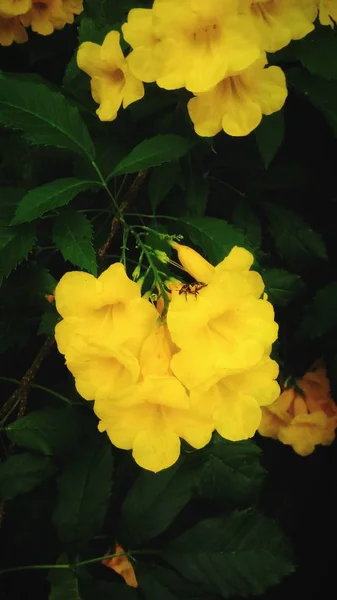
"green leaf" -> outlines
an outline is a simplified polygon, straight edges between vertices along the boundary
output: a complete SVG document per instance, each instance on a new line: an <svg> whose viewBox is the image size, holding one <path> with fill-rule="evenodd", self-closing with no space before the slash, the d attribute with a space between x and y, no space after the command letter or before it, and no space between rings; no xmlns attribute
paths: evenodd
<svg viewBox="0 0 337 600"><path fill-rule="evenodd" d="M48 580L51 585L50 593L48 599L49 600L83 600L79 590L79 584L76 572L72 568L66 569L55 568L50 570L48 574ZM68 564L69 560L66 554L62 554L59 558L56 564Z"/></svg>
<svg viewBox="0 0 337 600"><path fill-rule="evenodd" d="M75 178L64 178L48 183L38 187L30 191L21 199L12 222L13 225L32 221L41 216L48 211L66 205L81 192L98 186L97 182L80 180Z"/></svg>
<svg viewBox="0 0 337 600"><path fill-rule="evenodd" d="M150 176L148 184L148 192L152 211L155 213L158 207L177 182L177 179L180 173L180 166L178 162L174 161L174 162L164 164L154 168Z"/></svg>
<svg viewBox="0 0 337 600"><path fill-rule="evenodd" d="M113 468L113 461L111 451L112 447L106 436L99 434L87 438L85 443L79 446L78 450L73 457L69 459L58 479L58 503L53 518L53 522L55 526L60 540L70 552L76 552L83 548L92 537L100 533L108 506L110 493Z"/></svg>
<svg viewBox="0 0 337 600"><path fill-rule="evenodd" d="M336 59L337 53L337 37L336 30L329 27L324 27L317 24L314 31L296 44L297 55L304 67L313 74L321 76L327 79L337 79L337 63Z"/></svg>
<svg viewBox="0 0 337 600"><path fill-rule="evenodd" d="M49 407L41 410L34 411L8 425L5 429L7 437L16 445L31 451L39 452L46 455L55 456L61 455L71 450L80 439L92 432L90 415L83 409L79 410L74 407L64 408L57 408Z"/></svg>
<svg viewBox="0 0 337 600"><path fill-rule="evenodd" d="M130 154L123 159L115 168L110 177L116 175L133 173L159 165L166 162L171 162L177 160L189 152L193 145L193 141L178 135L168 134L166 135L158 135L152 138L145 140L133 149Z"/></svg>
<svg viewBox="0 0 337 600"><path fill-rule="evenodd" d="M273 268L265 269L262 274L265 285L265 290L268 295L268 299L273 305L283 307L287 306L293 299L303 292L305 286L300 276L289 272L283 269Z"/></svg>
<svg viewBox="0 0 337 600"><path fill-rule="evenodd" d="M318 291L307 308L302 322L300 326L300 333L306 337L306 339L315 339L337 330L337 282L333 282Z"/></svg>
<svg viewBox="0 0 337 600"><path fill-rule="evenodd" d="M137 580L141 591L145 596L146 600L212 600L213 596L211 597L209 593L206 598L204 592L189 582L171 569L154 564L144 563L137 560L134 565Z"/></svg>
<svg viewBox="0 0 337 600"><path fill-rule="evenodd" d="M47 457L40 457L25 453L13 455L0 464L0 502L6 501L31 490L45 480L53 475L55 471L55 466L51 459Z"/></svg>
<svg viewBox="0 0 337 600"><path fill-rule="evenodd" d="M262 239L261 223L252 209L251 205L248 200L238 200L232 215L232 221L237 230L241 231L248 240L254 249L258 249L261 245Z"/></svg>
<svg viewBox="0 0 337 600"><path fill-rule="evenodd" d="M54 335L56 324L60 321L60 317L56 310L57 309L52 309L45 312L42 316L38 330L37 335Z"/></svg>
<svg viewBox="0 0 337 600"><path fill-rule="evenodd" d="M1 202L1 206L0 225L8 225L14 215L17 206L19 202L26 192L26 190L22 188L15 188L4 186L6 187L1 186L0 191Z"/></svg>
<svg viewBox="0 0 337 600"><path fill-rule="evenodd" d="M102 14L102 0L98 2L94 0L93 4L93 8L95 8L96 12L96 19L94 20L85 16L81 18L80 24L78 32L78 40L79 44L86 42L92 42L100 45L104 42L105 36L112 30L111 25L107 23L99 22L97 17L102 16L97 14L99 10Z"/></svg>
<svg viewBox="0 0 337 600"><path fill-rule="evenodd" d="M0 253L0 277L7 277L12 270L16 268L18 264L27 259L28 255L32 250L36 240L36 232L34 224L27 224L17 227L11 229L14 236L11 240L8 240L6 245Z"/></svg>
<svg viewBox="0 0 337 600"><path fill-rule="evenodd" d="M201 217L199 218L183 218L179 221L184 227L188 236L194 244L200 247L209 261L214 264L220 262L230 251L234 245L242 246L247 248L248 244L243 234L236 229L224 220L210 217Z"/></svg>
<svg viewBox="0 0 337 600"><path fill-rule="evenodd" d="M185 207L188 215L192 217L202 217L205 213L209 195L209 184L202 170L202 166L196 162L191 162L189 166L186 187Z"/></svg>
<svg viewBox="0 0 337 600"><path fill-rule="evenodd" d="M265 476L265 472L260 463L260 456L261 452L257 445L251 441L230 442L215 434L211 443L200 453L203 463L198 486L198 493L203 497L217 500L233 507L245 507L255 503L259 495Z"/></svg>
<svg viewBox="0 0 337 600"><path fill-rule="evenodd" d="M284 138L284 115L282 111L279 111L268 116L264 116L260 124L255 131L256 140L265 168L267 169L279 150Z"/></svg>
<svg viewBox="0 0 337 600"><path fill-rule="evenodd" d="M192 456L187 458L182 455L176 464L162 472L154 473L142 471L127 496L122 508L122 515L125 523L135 543L154 538L167 528L192 497L196 486L199 466L194 461Z"/></svg>
<svg viewBox="0 0 337 600"><path fill-rule="evenodd" d="M86 155L90 160L94 159L95 151L87 129L76 106L72 105L59 93L44 85L10 77L4 76L0 79L0 123L11 128L22 130L25 138L34 144L50 145L71 150Z"/></svg>
<svg viewBox="0 0 337 600"><path fill-rule="evenodd" d="M304 95L314 106L320 110L331 127L336 137L337 135L337 80L329 81L321 77L312 75L303 69L294 68L289 70L287 74L287 81L294 89Z"/></svg>
<svg viewBox="0 0 337 600"><path fill-rule="evenodd" d="M96 276L97 270L96 255L92 243L92 228L91 223L84 214L73 211L69 209L62 212L55 221L53 233L53 240L63 255L64 259L79 267L88 271Z"/></svg>
<svg viewBox="0 0 337 600"><path fill-rule="evenodd" d="M279 255L289 263L293 268L300 268L304 265L309 265L313 258L322 259L327 259L327 255L325 245L319 233L314 230L303 220L301 216L286 208L272 204L265 204L265 208L267 213L269 224L269 229Z"/></svg>
<svg viewBox="0 0 337 600"><path fill-rule="evenodd" d="M225 517L208 519L200 522L167 545L160 555L188 580L204 589L216 593L225 598L248 596L262 594L270 587L277 584L293 571L290 548L287 541L275 522L259 513L248 510L240 512L235 512Z"/></svg>
<svg viewBox="0 0 337 600"><path fill-rule="evenodd" d="M139 600L139 594L137 589L130 587L121 579L121 583L96 580L97 579L89 581L87 578L82 581L80 579L80 587L81 599L86 600Z"/></svg>

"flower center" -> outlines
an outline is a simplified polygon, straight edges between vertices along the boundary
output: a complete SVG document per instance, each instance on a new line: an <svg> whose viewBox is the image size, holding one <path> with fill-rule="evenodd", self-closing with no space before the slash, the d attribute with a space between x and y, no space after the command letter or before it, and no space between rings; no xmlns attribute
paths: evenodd
<svg viewBox="0 0 337 600"><path fill-rule="evenodd" d="M208 24L202 23L200 27L194 28L189 34L189 38L193 45L205 45L203 44L209 45L213 42L217 41L220 36L220 25L215 21Z"/></svg>

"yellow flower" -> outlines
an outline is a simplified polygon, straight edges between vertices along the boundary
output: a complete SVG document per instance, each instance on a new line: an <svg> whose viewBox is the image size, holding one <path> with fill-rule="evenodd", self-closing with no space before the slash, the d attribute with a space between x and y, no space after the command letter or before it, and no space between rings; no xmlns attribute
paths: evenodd
<svg viewBox="0 0 337 600"><path fill-rule="evenodd" d="M155 0L152 10L153 27L152 29L149 15L145 25L144 13L132 13L132 23L124 29L126 37L138 52L130 59L130 66L141 80L152 81L156 78L157 84L164 89L174 89L184 87L193 92L200 92L208 90L220 81L229 73L238 72L246 68L260 56L261 50L252 33L252 29L244 18L239 18L237 0L207 0ZM141 34L135 34L136 19L139 19Z"/></svg>
<svg viewBox="0 0 337 600"><path fill-rule="evenodd" d="M156 38L153 27L153 13L152 9L135 8L130 11L128 15L128 21L122 27L123 36L126 41L134 50L127 56L127 61L131 71L137 78L145 82L155 82L161 71L161 62L157 54L157 45L159 40Z"/></svg>
<svg viewBox="0 0 337 600"><path fill-rule="evenodd" d="M289 44L292 39L297 40L303 38L314 29L313 23L317 14L316 0L241 0L241 5L242 13L248 16L252 27L255 28L260 40L261 47L267 52L275 52Z"/></svg>
<svg viewBox="0 0 337 600"><path fill-rule="evenodd" d="M277 337L278 327L274 320L274 312L270 303L261 298L264 286L261 276L257 273L249 270L254 258L246 249L234 247L228 256L216 266L208 279L207 284L198 291L197 295L180 293L178 289L173 290L167 316L167 323L173 342L180 348L180 352L173 357L171 365L174 374L178 368L180 373L185 372L184 383L190 388L209 382L213 377L224 369L236 369L249 368L257 364L270 349L271 345ZM200 280L198 276L199 258L193 268L193 276ZM183 246L178 252L179 258L183 264L185 253ZM205 276L205 266L203 262L200 275Z"/></svg>
<svg viewBox="0 0 337 600"><path fill-rule="evenodd" d="M191 408L191 402L183 385L170 373L170 361L172 353L176 350L169 337L168 331L165 325L157 325L157 331L153 330L145 342L140 356L141 378L138 384L121 392L113 401L102 397L96 400L94 409L100 420L99 431L106 431L112 443L121 449L132 449L134 459L141 467L156 472L169 467L178 460L180 452L180 437L196 448L201 448L211 440L213 425L210 419L197 415Z"/></svg>
<svg viewBox="0 0 337 600"><path fill-rule="evenodd" d="M102 564L112 569L122 577L127 585L131 587L138 588L138 583L133 566L126 555L124 556L116 557L109 559L103 560ZM118 544L116 544L115 551L116 554L124 552L124 549Z"/></svg>
<svg viewBox="0 0 337 600"><path fill-rule="evenodd" d="M0 0L0 14L4 16L16 16L21 15L27 12L31 9L32 4L32 0Z"/></svg>
<svg viewBox="0 0 337 600"><path fill-rule="evenodd" d="M27 41L28 37L27 33L25 29L21 23L19 17L6 17L0 14L0 46L10 46L14 42L21 44Z"/></svg>
<svg viewBox="0 0 337 600"><path fill-rule="evenodd" d="M257 365L250 369L228 371L214 377L214 381L211 385L203 386L191 391L191 399L193 408L201 415L214 421L215 428L222 437L232 441L236 441L252 437L256 432L260 424L262 414L260 406L270 404L279 396L279 386L275 380L278 375L278 364L266 355ZM180 372L175 374L179 377Z"/></svg>
<svg viewBox="0 0 337 600"><path fill-rule="evenodd" d="M228 134L232 136L246 136L257 127L261 121L263 115L269 115L281 109L287 97L287 90L285 76L280 67L272 66L265 69L266 60L262 59L241 73L224 79L209 91L197 95L188 102L188 111L196 132L200 136L212 137L223 129Z"/></svg>
<svg viewBox="0 0 337 600"><path fill-rule="evenodd" d="M55 336L59 351L65 356L68 367L75 377L78 391L84 398L92 400L98 395L113 397L117 388L133 384L137 381L139 373L138 359L143 342L155 324L158 317L157 311L148 301L141 297L138 285L128 278L122 263L114 263L97 278L84 272L69 272L62 277L55 291L56 308L63 319L55 328Z"/></svg>
<svg viewBox="0 0 337 600"><path fill-rule="evenodd" d="M333 28L335 23L337 23L337 4L336 0L318 0L319 16L319 20L322 25L329 25Z"/></svg>
<svg viewBox="0 0 337 600"><path fill-rule="evenodd" d="M335 430L337 426L337 408L331 396L329 382L327 378L325 368L320 365L315 367L296 382L296 387L284 390L277 400L270 406L263 408L263 415L259 430L260 435L277 439L287 445L291 445L296 453L302 456L310 455L318 444L327 445L331 444L335 437Z"/></svg>
<svg viewBox="0 0 337 600"><path fill-rule="evenodd" d="M53 19L53 22L55 29L61 29L67 24L73 24L75 15L80 15L83 11L83 0L62 0L62 14L61 14Z"/></svg>
<svg viewBox="0 0 337 600"><path fill-rule="evenodd" d="M87 73L91 78L91 90L93 98L100 105L96 112L101 121L110 121L114 120L121 105L125 108L134 102L140 99L144 96L144 87L142 83L131 74L126 60L120 47L120 34L116 31L111 31L105 38L102 46L89 42L82 43L77 54L77 63L80 69Z"/></svg>
<svg viewBox="0 0 337 600"><path fill-rule="evenodd" d="M32 4L31 8L27 13L20 16L20 20L25 27L30 26L34 32L36 32L42 35L48 35L52 34L55 28L55 22L64 21L64 13L62 9L62 0L32 0Z"/></svg>

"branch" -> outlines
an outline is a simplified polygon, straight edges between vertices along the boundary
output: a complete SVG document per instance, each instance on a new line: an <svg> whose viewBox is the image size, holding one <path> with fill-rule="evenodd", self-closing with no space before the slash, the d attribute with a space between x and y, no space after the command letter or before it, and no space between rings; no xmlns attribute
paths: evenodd
<svg viewBox="0 0 337 600"><path fill-rule="evenodd" d="M110 231L107 239L103 246L99 249L98 254L100 258L104 258L105 255L118 231L120 226L120 215L127 211L133 203L137 195L140 188L143 184L146 178L148 170L138 172L129 189L124 196L119 206L118 212L112 220Z"/></svg>

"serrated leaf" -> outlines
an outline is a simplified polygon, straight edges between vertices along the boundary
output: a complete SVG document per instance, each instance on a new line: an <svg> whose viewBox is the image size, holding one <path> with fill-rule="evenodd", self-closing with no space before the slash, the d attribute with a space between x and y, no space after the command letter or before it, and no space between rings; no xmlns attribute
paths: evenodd
<svg viewBox="0 0 337 600"><path fill-rule="evenodd" d="M32 250L36 240L36 230L34 224L25 224L18 227L12 228L12 230L14 237L8 241L6 245L0 253L0 277L8 277L11 271L16 268L19 263L28 258L28 255Z"/></svg>
<svg viewBox="0 0 337 600"><path fill-rule="evenodd" d="M189 581L224 598L250 596L264 593L268 588L279 583L282 579L293 571L289 544L275 522L259 513L248 510L240 512L236 512L221 518L212 518L202 521L168 544L160 555Z"/></svg>
<svg viewBox="0 0 337 600"><path fill-rule="evenodd" d="M81 18L80 24L78 32L78 40L79 44L86 42L92 42L100 45L104 42L105 37L112 29L110 24L101 22L99 21L99 17L103 15L96 15L95 21L92 19L85 16ZM92 5L95 5L96 12L100 11L102 14L102 0L99 2L95 1Z"/></svg>
<svg viewBox="0 0 337 600"><path fill-rule="evenodd" d="M137 580L141 591L147 600L212 600L212 597L208 594L206 599L203 591L186 580L173 570L156 564L143 563L138 560L134 564Z"/></svg>
<svg viewBox="0 0 337 600"><path fill-rule="evenodd" d="M44 409L31 412L22 418L15 421L5 428L6 435L14 444L27 450L41 453L50 456L59 456L71 450L80 439L90 434L95 429L91 427L92 422L89 415L83 410L76 409L75 407L63 408L57 408L49 407Z"/></svg>
<svg viewBox="0 0 337 600"><path fill-rule="evenodd" d="M23 196L26 192L26 190L22 188L4 187L0 187L1 206L0 225L8 225L13 217L18 203Z"/></svg>
<svg viewBox="0 0 337 600"><path fill-rule="evenodd" d="M178 135L168 134L166 135L158 135L152 138L145 140L133 149L130 154L120 161L108 179L112 176L123 174L134 173L152 167L160 165L166 162L176 161L183 156L193 147L193 141Z"/></svg>
<svg viewBox="0 0 337 600"><path fill-rule="evenodd" d="M64 178L48 183L38 187L28 192L21 200L16 210L12 223L14 225L32 221L43 215L47 211L66 205L81 192L98 186L97 182L80 180L75 178Z"/></svg>
<svg viewBox="0 0 337 600"><path fill-rule="evenodd" d="M84 214L70 210L62 211L60 216L55 221L53 233L53 241L61 252L64 259L81 268L86 270L97 276L97 268L96 257L92 242L92 228L91 223Z"/></svg>
<svg viewBox="0 0 337 600"><path fill-rule="evenodd" d="M284 139L284 115L282 110L267 116L264 116L260 124L254 132L259 150L265 167L267 169L277 153Z"/></svg>
<svg viewBox="0 0 337 600"><path fill-rule="evenodd" d="M164 164L154 168L150 176L148 184L148 192L152 211L155 213L158 207L176 183L180 170L180 166L178 162L174 161L174 162Z"/></svg>
<svg viewBox="0 0 337 600"><path fill-rule="evenodd" d="M291 267L301 269L302 265L309 264L313 258L325 260L327 256L325 245L319 233L314 230L303 220L301 216L286 208L272 204L265 204L265 208L267 213L269 224L269 229L279 255L288 262Z"/></svg>
<svg viewBox="0 0 337 600"><path fill-rule="evenodd" d="M330 81L322 77L312 75L303 69L294 68L287 71L287 82L296 90L305 96L314 106L320 110L331 127L336 137L337 135L337 80Z"/></svg>
<svg viewBox="0 0 337 600"><path fill-rule="evenodd" d="M142 471L129 492L122 508L123 519L135 543L154 538L167 528L192 497L196 485L199 468L198 464L193 461L193 457L186 458L182 455L177 463L164 471L157 473Z"/></svg>
<svg viewBox="0 0 337 600"><path fill-rule="evenodd" d="M179 221L183 226L188 236L194 244L198 246L202 249L205 256L212 264L216 264L222 260L230 251L235 245L242 246L247 248L248 244L245 236L226 221L222 219L218 219L210 217L202 217L198 218L183 218Z"/></svg>
<svg viewBox="0 0 337 600"><path fill-rule="evenodd" d="M300 333L306 337L306 339L315 339L337 330L337 282L333 282L318 291L307 308L302 322L300 326Z"/></svg>
<svg viewBox="0 0 337 600"><path fill-rule="evenodd" d="M265 269L262 274L265 285L265 290L268 295L268 298L271 303L276 306L285 307L304 290L305 286L300 276L289 272L283 269L271 268L269 269Z"/></svg>
<svg viewBox="0 0 337 600"><path fill-rule="evenodd" d="M3 76L0 80L0 123L11 128L22 130L26 139L35 144L49 145L67 149L84 154L91 160L95 159L95 151L87 129L76 106L72 105L59 93L52 90L45 85L14 78Z"/></svg>
<svg viewBox="0 0 337 600"><path fill-rule="evenodd" d="M246 200L239 200L236 204L231 220L236 228L243 233L252 246L252 248L258 248L261 246L262 238L261 224L255 213L252 209L251 204Z"/></svg>
<svg viewBox="0 0 337 600"><path fill-rule="evenodd" d="M79 590L79 581L76 573L72 568L66 569L55 568L50 570L48 574L48 580L51 585L50 593L48 599L49 600L83 600ZM62 554L59 558L56 564L68 564L69 560L66 554Z"/></svg>
<svg viewBox="0 0 337 600"><path fill-rule="evenodd" d="M329 27L316 25L314 32L298 42L295 47L297 56L305 68L309 70L312 74L321 76L328 79L337 79L337 63L336 59L337 53L337 35L336 30Z"/></svg>
<svg viewBox="0 0 337 600"><path fill-rule="evenodd" d="M0 502L7 501L19 495L29 491L53 475L56 469L53 461L49 458L36 456L26 453L12 455L0 464Z"/></svg>
<svg viewBox="0 0 337 600"><path fill-rule="evenodd" d="M186 187L185 207L188 215L192 217L201 217L205 214L209 193L209 184L202 170L202 165L198 165L198 163L191 162L188 173Z"/></svg>
<svg viewBox="0 0 337 600"><path fill-rule="evenodd" d="M55 526L60 540L70 552L76 552L85 546L92 537L100 533L108 506L109 501L113 468L113 460L111 452L112 446L104 435L96 434L87 439L85 443L81 445L73 457L69 459L57 481L58 493L58 502L53 517L53 522Z"/></svg>
<svg viewBox="0 0 337 600"><path fill-rule="evenodd" d="M260 463L260 448L250 440L246 441L232 442L225 440L215 433L212 441L201 453L202 467L199 480L198 493L203 497L217 500L234 507L246 507L255 503L259 495L265 476L265 472Z"/></svg>

